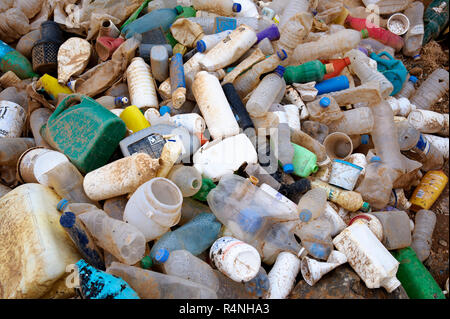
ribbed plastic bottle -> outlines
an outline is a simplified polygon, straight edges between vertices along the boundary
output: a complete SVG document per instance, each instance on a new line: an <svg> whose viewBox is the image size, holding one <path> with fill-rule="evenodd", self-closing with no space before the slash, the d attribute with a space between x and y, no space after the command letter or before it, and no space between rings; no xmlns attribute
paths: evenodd
<svg viewBox="0 0 450 319"><path fill-rule="evenodd" d="M127 79L130 96L132 105L135 105L139 108L149 107L158 108L159 105L154 81L149 65L145 63L143 59L139 57L136 57L131 60L131 62L126 71L126 75Z"/></svg>
<svg viewBox="0 0 450 319"><path fill-rule="evenodd" d="M246 108L249 114L254 117L259 117L264 116L274 102L277 97L280 93L280 91L283 91L283 96L286 84L283 78L284 71L285 71L284 67L278 66L275 70L275 72L265 76L258 86L253 92L251 96L246 105Z"/></svg>
<svg viewBox="0 0 450 319"><path fill-rule="evenodd" d="M412 236L412 240L411 247L416 253L419 260L423 262L425 260L429 257L432 243L432 237L433 233L436 223L436 216L434 212L427 210L422 209L417 212L415 216L415 224Z"/></svg>
<svg viewBox="0 0 450 319"><path fill-rule="evenodd" d="M289 22L284 24L282 28L280 25L280 37L276 44L278 51L282 49L286 51L288 56L291 56L297 46L305 42L308 35L312 27L313 16L309 13L302 13L294 16L290 18Z"/></svg>
<svg viewBox="0 0 450 319"><path fill-rule="evenodd" d="M294 16L299 13L304 12L308 12L309 5L309 1L307 0L290 0L284 8L280 17L280 21L279 26L282 27Z"/></svg>
<svg viewBox="0 0 450 319"><path fill-rule="evenodd" d="M404 38L405 42L403 49L403 54L407 56L414 57L415 59L420 57L420 52L422 45L424 34L424 25L423 21L424 13L424 4L419 1L415 1L406 9L404 13L408 18L410 23L410 27Z"/></svg>
<svg viewBox="0 0 450 319"><path fill-rule="evenodd" d="M197 10L202 10L212 12L222 16L231 16L235 13L240 12L242 8L241 4L233 1L234 0L192 0L193 7Z"/></svg>
<svg viewBox="0 0 450 319"><path fill-rule="evenodd" d="M358 108L342 112L343 114L342 118L332 122L333 123L328 124L329 132L331 133L336 132L340 132L344 133L348 135L359 135L371 133L373 128L374 122L373 116L370 107L361 107ZM356 146L353 147L356 148Z"/></svg>
<svg viewBox="0 0 450 319"><path fill-rule="evenodd" d="M409 81L406 81L402 89L395 97L398 98L398 99L403 97L408 99L414 94L415 90L415 83L417 83L418 79L414 76L410 76L408 80Z"/></svg>
<svg viewBox="0 0 450 319"><path fill-rule="evenodd" d="M298 66L287 66L284 74L284 78L287 84L298 83L306 83L315 81L319 82L323 79L325 74L333 72L334 68L332 64L324 64L318 60L314 60L302 64Z"/></svg>
<svg viewBox="0 0 450 319"><path fill-rule="evenodd" d="M342 53L357 47L362 38L362 33L354 30L345 29L329 35L323 36L317 41L305 43L298 45L289 61L291 65L300 64L317 59L333 58L334 54Z"/></svg>
<svg viewBox="0 0 450 319"><path fill-rule="evenodd" d="M167 49L162 45L156 45L151 48L150 55L150 59L151 69L152 73L156 80L161 82L165 80L169 77L169 57Z"/></svg>
<svg viewBox="0 0 450 319"><path fill-rule="evenodd" d="M339 107L335 99L330 95L326 95L314 101L306 104L310 115L309 117L311 120L319 122L328 125L343 118L344 114Z"/></svg>
<svg viewBox="0 0 450 319"><path fill-rule="evenodd" d="M352 49L344 55L350 58L351 62L350 69L352 71L356 74L363 84L372 81L376 81L380 83L380 92L383 98L387 98L393 91L393 85L383 74L378 71L371 68L368 63L371 60L364 53L359 50Z"/></svg>
<svg viewBox="0 0 450 319"><path fill-rule="evenodd" d="M200 189L202 184L202 179L200 174L193 166L175 165L169 173L167 178L173 181L180 189L184 197L188 197L192 196L197 193Z"/></svg>
<svg viewBox="0 0 450 319"><path fill-rule="evenodd" d="M325 209L327 200L327 194L325 190L321 188L316 188L310 190L303 195L298 203L298 207L299 217L300 221L306 223L315 219L321 216Z"/></svg>
<svg viewBox="0 0 450 319"><path fill-rule="evenodd" d="M436 69L421 85L416 91L414 95L410 99L412 104L416 105L417 109L423 109L428 110L448 91L449 87L449 72L443 69Z"/></svg>

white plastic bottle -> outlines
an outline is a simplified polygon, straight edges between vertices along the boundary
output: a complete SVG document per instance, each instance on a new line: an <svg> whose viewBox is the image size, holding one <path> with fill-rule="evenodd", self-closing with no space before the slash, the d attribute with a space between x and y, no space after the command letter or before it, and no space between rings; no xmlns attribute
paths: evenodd
<svg viewBox="0 0 450 319"><path fill-rule="evenodd" d="M165 178L158 177L150 180L139 187L130 198L125 208L124 215L124 221L138 228L143 234L147 242L159 237L165 233L173 226L177 224L181 216L181 208L183 197L179 188L171 181Z"/></svg>
<svg viewBox="0 0 450 319"><path fill-rule="evenodd" d="M209 35L205 35L201 40L197 41L196 45L198 52L205 53L209 51L217 44L229 35L232 31L233 30L226 30L222 32Z"/></svg>
<svg viewBox="0 0 450 319"><path fill-rule="evenodd" d="M300 259L292 253L288 252L281 252L278 256L275 263L269 273L268 276L270 283L269 293L265 299L285 299L289 294L293 288L295 283L295 280L300 270Z"/></svg>
<svg viewBox="0 0 450 319"><path fill-rule="evenodd" d="M238 17L255 17L255 18L259 17L259 14L257 8L255 4L252 0L236 0L233 2L241 4L241 11L234 14Z"/></svg>
<svg viewBox="0 0 450 319"><path fill-rule="evenodd" d="M280 25L280 39L276 43L278 50L284 49L289 57L291 56L297 46L305 42L306 38L309 33L311 29L313 20L313 16L308 13L304 13L304 14L292 16L287 24ZM297 0L291 0L294 1L299 1ZM299 0L304 1L306 0Z"/></svg>
<svg viewBox="0 0 450 319"><path fill-rule="evenodd" d="M433 145L438 149L446 160L449 159L449 139L448 137L446 138L428 134L423 134L424 137Z"/></svg>
<svg viewBox="0 0 450 319"><path fill-rule="evenodd" d="M424 32L424 24L423 20L424 12L424 4L419 1L415 1L406 9L404 13L408 18L410 23L410 27L404 38L405 42L403 49L403 54L410 57L419 58L423 40Z"/></svg>
<svg viewBox="0 0 450 319"><path fill-rule="evenodd" d="M143 59L139 57L136 57L131 60L131 62L126 71L126 75L127 79L130 96L132 105L135 105L139 108L149 107L158 108L158 101L154 82L149 65L147 65Z"/></svg>
<svg viewBox="0 0 450 319"><path fill-rule="evenodd" d="M374 122L372 113L370 107L362 107L342 112L343 116L342 118L333 122L328 125L329 131L331 133L336 132L340 132L344 133L348 135L356 135L367 134L371 132L373 128Z"/></svg>
<svg viewBox="0 0 450 319"><path fill-rule="evenodd" d="M432 237L436 222L436 217L435 213L429 210L421 210L416 213L415 221L415 225L412 237L412 241L411 246L416 253L418 257L422 262L427 259L430 253L432 242Z"/></svg>
<svg viewBox="0 0 450 319"><path fill-rule="evenodd" d="M233 2L233 0L192 0L193 7L197 10L202 10L212 12L224 16L231 16L235 13L241 11L242 6L238 3Z"/></svg>
<svg viewBox="0 0 450 319"><path fill-rule="evenodd" d="M156 80L161 82L165 80L169 77L169 57L167 49L162 45L156 45L151 48L150 55L151 70Z"/></svg>
<svg viewBox="0 0 450 319"><path fill-rule="evenodd" d="M416 91L414 95L410 99L412 104L416 105L417 109L423 109L428 110L448 91L449 87L449 72L443 69L436 69L421 85Z"/></svg>
<svg viewBox="0 0 450 319"><path fill-rule="evenodd" d="M423 133L429 133L431 134L436 133L445 136L449 136L449 114L444 114L432 111L420 109L418 109L409 113L408 117L408 121L410 125L411 125L419 131Z"/></svg>
<svg viewBox="0 0 450 319"><path fill-rule="evenodd" d="M384 287L390 293L401 285L400 281L395 277L400 263L395 259L371 231L366 224L359 223L355 223L342 231L339 235L334 238L333 243L338 250L345 254L350 265L361 278L369 289Z"/></svg>
<svg viewBox="0 0 450 319"><path fill-rule="evenodd" d="M197 102L210 133L213 139L217 139L237 135L239 132L239 127L218 79L214 76L205 71L200 71L196 76L192 87L193 93Z"/></svg>
<svg viewBox="0 0 450 319"><path fill-rule="evenodd" d="M408 80L409 81L406 81L402 89L395 97L398 98L398 99L403 97L408 99L414 94L415 90L415 83L417 83L418 79L414 76L410 76Z"/></svg>
<svg viewBox="0 0 450 319"><path fill-rule="evenodd" d="M303 12L307 12L309 7L309 1L307 0L290 0L287 4L283 11L282 15L280 17L280 21L279 26L282 27L294 16L299 13Z"/></svg>
<svg viewBox="0 0 450 319"><path fill-rule="evenodd" d="M200 174L194 166L175 165L168 174L167 178L174 182L180 189L184 197L188 197L192 196L198 192L202 184L202 178Z"/></svg>

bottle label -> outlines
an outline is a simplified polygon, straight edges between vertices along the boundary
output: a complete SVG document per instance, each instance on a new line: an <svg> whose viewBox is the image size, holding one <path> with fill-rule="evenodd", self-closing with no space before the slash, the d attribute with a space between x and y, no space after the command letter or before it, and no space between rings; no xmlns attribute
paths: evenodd
<svg viewBox="0 0 450 319"><path fill-rule="evenodd" d="M219 33L228 30L235 30L237 25L236 20L237 19L232 18L220 17L216 17L214 25L214 31L215 33Z"/></svg>
<svg viewBox="0 0 450 319"><path fill-rule="evenodd" d="M409 35L419 35L424 34L424 25L422 24L418 24L420 25L417 25L410 29L409 33L411 34Z"/></svg>
<svg viewBox="0 0 450 319"><path fill-rule="evenodd" d="M429 153L430 149L430 144L426 138L421 134L418 142L414 148L412 149L415 151L419 153L424 153L422 154L426 155Z"/></svg>

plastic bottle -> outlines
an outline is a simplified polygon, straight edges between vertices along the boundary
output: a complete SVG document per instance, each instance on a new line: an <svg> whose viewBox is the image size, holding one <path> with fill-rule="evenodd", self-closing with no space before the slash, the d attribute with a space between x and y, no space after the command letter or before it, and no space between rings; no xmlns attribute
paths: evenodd
<svg viewBox="0 0 450 319"><path fill-rule="evenodd" d="M318 41L304 43L297 46L290 60L290 64L300 64L317 59L332 58L335 54L342 53L357 47L362 38L361 32L353 30L345 29L332 34L321 37Z"/></svg>
<svg viewBox="0 0 450 319"><path fill-rule="evenodd" d="M167 49L161 45L156 45L151 48L150 55L150 59L151 69L152 73L156 80L161 82L165 80L169 77L169 60L168 62L169 57Z"/></svg>
<svg viewBox="0 0 450 319"><path fill-rule="evenodd" d="M170 74L171 84L172 104L174 108L178 109L183 105L186 100L186 87L184 71L182 53L175 53L172 57L170 61Z"/></svg>
<svg viewBox="0 0 450 319"><path fill-rule="evenodd" d="M404 14L407 16L410 23L410 27L404 39L405 40L405 44L403 48L403 54L410 57L418 58L421 50L424 34L424 25L423 21L424 13L424 7L423 3L419 1L415 1L405 10Z"/></svg>
<svg viewBox="0 0 450 319"><path fill-rule="evenodd" d="M200 173L192 166L177 165L172 168L167 178L173 181L180 189L183 195L183 197L187 197L192 196L197 193L200 189L202 184L202 179Z"/></svg>
<svg viewBox="0 0 450 319"><path fill-rule="evenodd" d="M121 96L113 97L115 96L103 96L95 100L104 107L110 110L116 108L120 108L128 104L129 101L127 97Z"/></svg>
<svg viewBox="0 0 450 319"><path fill-rule="evenodd" d="M427 110L419 109L410 112L408 116L408 123L419 131L423 133L436 133L440 135L449 136L449 115Z"/></svg>
<svg viewBox="0 0 450 319"><path fill-rule="evenodd" d="M275 156L281 164L284 172L288 174L292 173L294 170L293 161L294 153L294 149L290 141L290 129L286 119L283 119L283 122L280 118L280 121L273 135L271 133L270 140L271 147L275 154Z"/></svg>
<svg viewBox="0 0 450 319"><path fill-rule="evenodd" d="M366 49L368 54L372 52L379 54L384 51L388 53L392 56L395 56L395 49L389 46L387 46L380 42L374 39L370 38L364 38L366 39L362 39L360 43L359 48L363 48Z"/></svg>
<svg viewBox="0 0 450 319"><path fill-rule="evenodd" d="M415 224L412 236L412 240L411 247L416 253L418 259L423 262L425 260L429 257L432 244L432 237L433 233L436 223L436 217L435 213L429 210L422 209L417 212L415 216Z"/></svg>
<svg viewBox="0 0 450 319"><path fill-rule="evenodd" d="M283 78L284 68L285 67L279 66L275 69L275 72L265 76L258 86L253 92L251 96L246 105L247 110L251 116L256 117L264 116L270 107L275 101L276 98L280 91L285 91L286 84Z"/></svg>
<svg viewBox="0 0 450 319"><path fill-rule="evenodd" d="M449 138L445 138L433 135L427 134L423 134L424 137L441 152L445 160L449 159L450 148L449 145Z"/></svg>
<svg viewBox="0 0 450 319"><path fill-rule="evenodd" d="M239 127L230 106L217 78L205 71L200 71L196 76L192 87L195 98L197 102L213 139L217 139L237 135L239 132Z"/></svg>
<svg viewBox="0 0 450 319"><path fill-rule="evenodd" d="M349 58L345 58L343 59L331 59L321 60L322 63L326 65L327 64L331 64L333 68L333 71L330 70L330 72L324 75L323 79L325 80L338 76L347 66L351 64L351 62Z"/></svg>
<svg viewBox="0 0 450 319"><path fill-rule="evenodd" d="M253 128L254 130L254 125L246 109L235 88L232 83L227 83L222 86L225 95L230 105L236 119L240 127L249 138L249 139L253 139L255 134Z"/></svg>
<svg viewBox="0 0 450 319"><path fill-rule="evenodd" d="M327 195L326 191L321 188L312 189L304 194L298 203L299 218L302 222L306 223L313 220L318 218L324 212L327 200Z"/></svg>
<svg viewBox="0 0 450 319"><path fill-rule="evenodd" d="M198 52L205 53L209 51L216 45L229 35L232 31L233 30L225 30L225 31L218 33L209 35L205 35L201 40L197 41L196 46Z"/></svg>
<svg viewBox="0 0 450 319"><path fill-rule="evenodd" d="M150 257L155 261L156 252L160 249L167 249L169 252L182 249L188 251L195 256L197 256L206 251L218 237L221 229L222 225L212 213L200 213L185 224L173 231L169 231L159 238L153 246L150 252Z"/></svg>
<svg viewBox="0 0 450 319"><path fill-rule="evenodd" d="M383 74L378 71L371 68L368 64L370 60L364 53L359 50L352 49L344 55L350 58L351 62L349 69L356 74L361 81L362 84L367 83L372 81L376 81L380 83L380 92L383 98L387 98L392 92L394 88L392 84Z"/></svg>
<svg viewBox="0 0 450 319"><path fill-rule="evenodd" d="M448 182L448 177L441 171L428 171L423 177L420 182L420 183L415 189L410 199L412 205L410 209L411 211L416 212L421 209L429 210L434 203L442 193L445 187Z"/></svg>
<svg viewBox="0 0 450 319"><path fill-rule="evenodd" d="M233 14L241 11L242 7L240 3L234 2L231 0L216 1L200 0L192 0L193 7L197 10L202 10L212 12L224 16L232 16Z"/></svg>
<svg viewBox="0 0 450 319"><path fill-rule="evenodd" d="M260 49L262 53L266 56L269 56L275 53L275 50L273 46L271 41L267 38L265 38L261 40L261 41L257 43L256 47Z"/></svg>
<svg viewBox="0 0 450 319"><path fill-rule="evenodd" d="M302 226L298 233L299 238L300 237L302 244L308 252L308 254L315 258L323 260L327 260L329 256L333 249L332 238L331 239L332 226L328 220L320 217L317 218L308 222Z"/></svg>
<svg viewBox="0 0 450 319"><path fill-rule="evenodd" d="M282 27L294 16L299 13L303 12L307 12L309 8L309 1L307 0L290 0L282 12L283 12L280 18L280 21L279 26Z"/></svg>
<svg viewBox="0 0 450 319"><path fill-rule="evenodd" d="M162 27L164 32L168 32L170 27L175 20L177 16L183 12L181 6L178 6L174 8L168 8L158 9L146 14L132 22L124 27L121 31L125 36L126 39L130 38L136 33L143 33L158 27Z"/></svg>
<svg viewBox="0 0 450 319"><path fill-rule="evenodd" d="M313 16L309 13L303 12L294 16L290 18L289 23L285 23L282 27L280 25L280 37L276 44L278 50L284 49L290 58L296 47L306 41L306 39L312 27L313 21Z"/></svg>
<svg viewBox="0 0 450 319"><path fill-rule="evenodd" d="M337 250L345 254L350 265L361 278L369 289L383 287L390 293L401 285L400 281L395 277L400 263L395 259L370 230L366 224L354 223L342 231L339 235L334 238L333 243Z"/></svg>
<svg viewBox="0 0 450 319"><path fill-rule="evenodd" d="M284 78L287 84L298 83L306 83L315 81L318 82L323 79L325 74L334 72L334 68L332 64L324 64L318 60L314 60L302 64L298 66L287 66L284 74Z"/></svg>
<svg viewBox="0 0 450 319"><path fill-rule="evenodd" d="M139 57L136 57L131 60L131 62L126 71L127 82L131 99L131 104L137 106L138 108L149 107L157 108L159 106L154 82L149 65L145 63L143 59Z"/></svg>
<svg viewBox="0 0 450 319"><path fill-rule="evenodd" d="M295 144L291 143L293 147L294 151L294 156L292 160L294 172L293 173L298 176L302 177L306 177L312 174L317 172L319 168L317 164L317 156L312 152L305 148Z"/></svg>
<svg viewBox="0 0 450 319"><path fill-rule="evenodd" d="M398 98L398 99L403 97L404 98L408 99L414 94L415 90L414 84L418 81L417 77L413 76L410 76L408 80L409 81L406 81L402 89L395 97Z"/></svg>
<svg viewBox="0 0 450 319"><path fill-rule="evenodd" d="M434 0L429 4L424 13L423 19L425 26L424 36L423 41L423 45L427 44L432 38L435 39L437 38L448 23L449 19L449 2L446 0Z"/></svg>
<svg viewBox="0 0 450 319"><path fill-rule="evenodd" d="M225 67L236 61L252 46L257 42L257 37L255 31L251 28L245 25L242 25L232 32L209 51L204 56L199 62L200 66L207 71L214 71Z"/></svg>
<svg viewBox="0 0 450 319"><path fill-rule="evenodd" d="M306 104L308 109L310 119L328 125L333 122L341 119L344 114L339 107L339 106L333 97L329 95L326 95L314 101Z"/></svg>
<svg viewBox="0 0 450 319"><path fill-rule="evenodd" d="M201 186L199 190L196 194L192 196L192 198L205 202L206 202L207 198L207 196L212 189L216 187L216 186L212 180L208 178L203 177L202 180Z"/></svg>
<svg viewBox="0 0 450 319"><path fill-rule="evenodd" d="M389 250L394 250L403 248L407 247L411 245L411 232L410 221L409 217L406 212L398 210L391 210L393 211L388 211L372 212L369 214L374 216L381 222L383 231L383 238L382 242L385 247Z"/></svg>
<svg viewBox="0 0 450 319"><path fill-rule="evenodd" d="M436 69L421 85L416 91L410 100L412 104L416 105L417 109L423 109L428 110L448 91L449 83L449 72L443 69Z"/></svg>
<svg viewBox="0 0 450 319"><path fill-rule="evenodd" d="M25 79L34 77L39 76L33 70L32 65L28 59L20 53L12 48L4 42L0 40L0 70L5 73L9 71L13 71L20 79Z"/></svg>
<svg viewBox="0 0 450 319"><path fill-rule="evenodd" d="M359 135L371 133L373 128L374 122L372 112L369 107L362 107L342 112L343 116L339 119L334 121L328 125L329 131L331 133L336 132L340 132L344 133L348 135Z"/></svg>
<svg viewBox="0 0 450 319"><path fill-rule="evenodd" d="M267 299L285 299L289 294L293 288L296 280L295 280L300 270L300 259L296 256L288 252L281 252L278 256L276 261L268 275L270 283L270 288L268 294Z"/></svg>
<svg viewBox="0 0 450 319"><path fill-rule="evenodd" d="M216 299L217 297L216 293L208 287L198 284L192 281L175 276L168 275L153 271L131 266L116 262L113 262L107 269L107 273L109 273L120 278L123 278L139 295L142 299Z"/></svg>

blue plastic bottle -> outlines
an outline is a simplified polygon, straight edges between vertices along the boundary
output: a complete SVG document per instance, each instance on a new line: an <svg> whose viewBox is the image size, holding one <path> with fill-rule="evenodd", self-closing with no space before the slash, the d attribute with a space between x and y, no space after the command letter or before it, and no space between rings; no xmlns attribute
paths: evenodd
<svg viewBox="0 0 450 319"><path fill-rule="evenodd" d="M318 95L326 94L327 93L339 91L347 89L351 86L350 85L348 78L344 75L340 75L342 76L335 77L321 82L316 84L315 87L318 91Z"/></svg>

